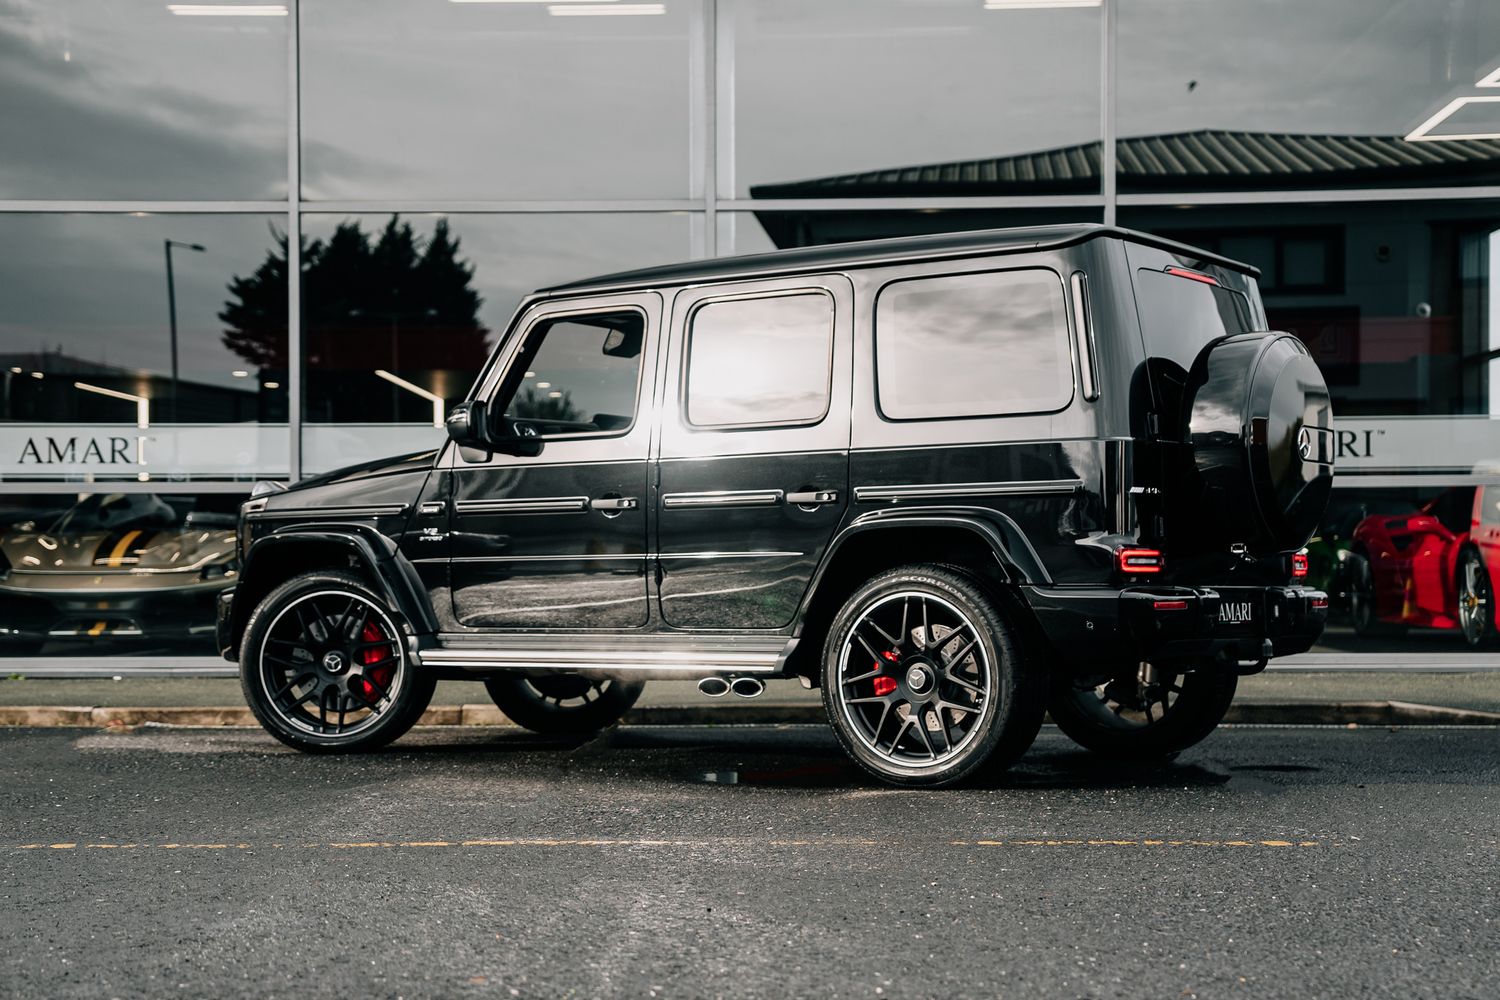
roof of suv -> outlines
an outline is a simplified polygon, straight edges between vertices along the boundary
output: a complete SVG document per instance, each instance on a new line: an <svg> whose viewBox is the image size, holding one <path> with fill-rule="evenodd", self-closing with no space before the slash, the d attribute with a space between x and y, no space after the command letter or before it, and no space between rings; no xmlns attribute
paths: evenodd
<svg viewBox="0 0 1500 1000"><path fill-rule="evenodd" d="M1260 271L1252 266L1190 246L1132 230L1096 224L1069 224L1034 227L982 230L844 243L782 250L765 253L691 261L599 276L540 289L542 295L677 285L732 278L767 277L831 269L870 266L912 260L935 259L1064 247L1097 238L1114 238L1165 249L1258 277Z"/></svg>

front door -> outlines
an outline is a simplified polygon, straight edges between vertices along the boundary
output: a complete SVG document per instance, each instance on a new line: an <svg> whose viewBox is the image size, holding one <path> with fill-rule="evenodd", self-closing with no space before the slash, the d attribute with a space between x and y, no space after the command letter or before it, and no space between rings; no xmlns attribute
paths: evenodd
<svg viewBox="0 0 1500 1000"><path fill-rule="evenodd" d="M454 449L450 578L454 616L461 625L478 629L613 629L642 627L648 619L647 573L648 449L650 426L639 416L641 398L650 398L660 307L659 295L645 294L562 304L540 304L522 318L501 362L483 390L495 432L510 430L541 444L537 455L519 456Z"/></svg>
<svg viewBox="0 0 1500 1000"><path fill-rule="evenodd" d="M841 274L681 291L673 304L673 331L661 397L658 536L661 610L666 623L679 628L774 629L790 625L814 571L847 507L853 288Z"/></svg>

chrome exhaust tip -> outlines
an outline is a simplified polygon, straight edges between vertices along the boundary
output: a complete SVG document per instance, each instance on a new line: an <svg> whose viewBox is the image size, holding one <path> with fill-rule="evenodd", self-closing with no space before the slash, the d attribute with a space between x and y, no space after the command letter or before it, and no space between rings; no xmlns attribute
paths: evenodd
<svg viewBox="0 0 1500 1000"><path fill-rule="evenodd" d="M725 678L715 676L701 679L698 683L698 688L701 693L710 698L717 698L728 694L731 689L731 685Z"/></svg>
<svg viewBox="0 0 1500 1000"><path fill-rule="evenodd" d="M764 683L756 677L738 677L731 682L729 689L738 696L745 698L753 698L762 694L765 689Z"/></svg>

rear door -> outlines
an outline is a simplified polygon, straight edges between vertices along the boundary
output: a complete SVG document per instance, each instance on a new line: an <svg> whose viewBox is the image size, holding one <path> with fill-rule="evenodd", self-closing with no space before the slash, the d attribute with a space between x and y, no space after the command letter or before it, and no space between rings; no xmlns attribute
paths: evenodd
<svg viewBox="0 0 1500 1000"><path fill-rule="evenodd" d="M658 538L661 609L665 621L676 628L772 629L790 625L814 570L847 508L853 291L842 274L787 280L750 282L679 292L673 306L673 322L661 399Z"/></svg>

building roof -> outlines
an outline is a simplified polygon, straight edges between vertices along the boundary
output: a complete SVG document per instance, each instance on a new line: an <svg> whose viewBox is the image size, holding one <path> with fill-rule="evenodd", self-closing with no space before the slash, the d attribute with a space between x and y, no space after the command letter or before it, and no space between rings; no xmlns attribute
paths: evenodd
<svg viewBox="0 0 1500 1000"><path fill-rule="evenodd" d="M1216 130L1121 138L1117 143L1118 180L1122 190L1193 190L1339 188L1500 181L1500 140L1457 140L1410 142L1395 136L1322 135ZM751 197L761 199L832 197L959 196L1098 192L1101 146L1094 142L1011 156L893 168L751 187Z"/></svg>
<svg viewBox="0 0 1500 1000"><path fill-rule="evenodd" d="M1099 237L1112 237L1181 252L1188 256L1257 276L1260 272L1254 267L1198 249L1129 229L1091 224L1067 224L1021 228L991 229L801 247L764 253L691 261L607 275L541 289L539 294L569 293L649 288L725 279L761 278L918 260L966 257L1048 248L1059 248Z"/></svg>

